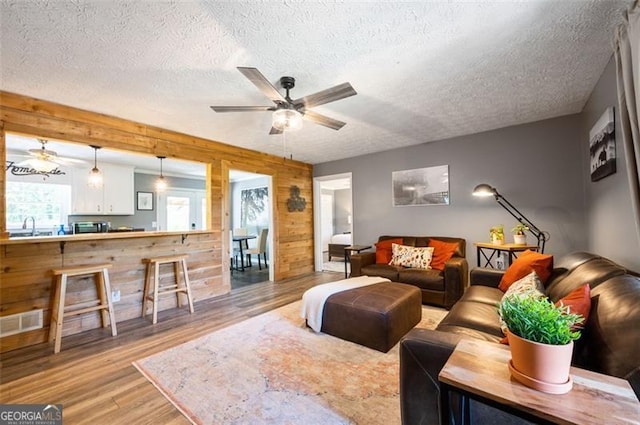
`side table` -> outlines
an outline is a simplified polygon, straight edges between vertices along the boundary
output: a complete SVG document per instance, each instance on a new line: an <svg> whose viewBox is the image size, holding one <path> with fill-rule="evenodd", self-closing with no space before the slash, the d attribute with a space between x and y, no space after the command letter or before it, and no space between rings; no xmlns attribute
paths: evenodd
<svg viewBox="0 0 640 425"><path fill-rule="evenodd" d="M528 245L506 244L499 245L488 243L477 242L473 244L477 247L477 267L487 267L494 268L491 262L495 255L501 252L508 252L508 265L512 265L513 259L517 258L516 253L528 250L538 251L538 245ZM482 257L485 259L485 266L481 265ZM487 258L486 250L490 254Z"/></svg>
<svg viewBox="0 0 640 425"><path fill-rule="evenodd" d="M345 271L345 279L348 278L348 274L347 265L350 261L350 257L353 252L359 253L364 250L368 249L372 247L371 245L349 245L351 246L346 246L344 249L345 253L344 257Z"/></svg>
<svg viewBox="0 0 640 425"><path fill-rule="evenodd" d="M570 373L573 379L573 389L567 393L560 395L547 394L527 387L512 379L508 367L511 356L508 346L479 340L461 340L439 374L441 405L441 424L453 423L449 405L450 393L455 392L464 395L462 423L472 424L468 398L473 399L536 423L555 423L583 425L620 424L638 423L640 416L640 403L628 381L618 378L572 367Z"/></svg>

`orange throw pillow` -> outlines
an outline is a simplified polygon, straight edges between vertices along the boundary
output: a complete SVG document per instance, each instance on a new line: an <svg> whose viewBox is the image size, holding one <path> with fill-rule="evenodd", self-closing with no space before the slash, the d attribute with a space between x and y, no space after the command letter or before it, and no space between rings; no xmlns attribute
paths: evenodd
<svg viewBox="0 0 640 425"><path fill-rule="evenodd" d="M376 248L376 264L389 264L392 258L392 243L400 244L404 243L402 238L397 238L395 239L390 239L381 241L375 244Z"/></svg>
<svg viewBox="0 0 640 425"><path fill-rule="evenodd" d="M439 270L444 270L444 266L446 262L453 256L458 247L458 243L455 242L451 243L433 239L430 239L428 245L430 247L434 248L432 260L430 264L431 268Z"/></svg>
<svg viewBox="0 0 640 425"><path fill-rule="evenodd" d="M506 271L501 280L499 285L499 289L506 292L510 285L519 280L534 270L544 285L552 273L553 265L553 256L543 254L530 250L526 250L518 257Z"/></svg>
<svg viewBox="0 0 640 425"><path fill-rule="evenodd" d="M557 307L560 305L569 306L569 313L580 314L584 319L583 324L586 324L590 311L591 306L590 289L589 283L582 286L576 289L555 303Z"/></svg>

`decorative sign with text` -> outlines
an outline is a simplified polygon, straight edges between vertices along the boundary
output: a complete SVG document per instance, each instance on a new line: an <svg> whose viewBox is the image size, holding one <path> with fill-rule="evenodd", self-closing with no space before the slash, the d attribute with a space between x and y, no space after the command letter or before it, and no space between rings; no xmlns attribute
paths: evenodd
<svg viewBox="0 0 640 425"><path fill-rule="evenodd" d="M25 176L40 175L46 178L47 177L59 175L65 175L66 173L58 168L48 172L38 171L33 168L29 166L24 166L18 165L15 161L7 160L6 163L6 172L12 175L17 176Z"/></svg>

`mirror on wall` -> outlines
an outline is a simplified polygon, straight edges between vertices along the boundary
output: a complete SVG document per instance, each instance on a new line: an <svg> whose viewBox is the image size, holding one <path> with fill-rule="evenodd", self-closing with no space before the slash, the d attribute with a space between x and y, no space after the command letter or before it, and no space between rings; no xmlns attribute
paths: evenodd
<svg viewBox="0 0 640 425"><path fill-rule="evenodd" d="M6 223L10 236L43 236L60 232L74 232L74 223L84 222L103 223L111 231L175 231L206 229L206 164L169 158L160 159L154 156L90 146L82 144L7 133L6 138L7 163L5 168L7 177L6 198L7 202ZM160 175L167 186L164 190L158 190L157 185Z"/></svg>

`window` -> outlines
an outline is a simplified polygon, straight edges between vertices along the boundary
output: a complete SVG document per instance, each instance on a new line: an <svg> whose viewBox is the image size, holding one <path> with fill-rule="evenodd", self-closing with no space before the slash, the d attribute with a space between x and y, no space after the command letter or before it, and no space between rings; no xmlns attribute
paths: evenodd
<svg viewBox="0 0 640 425"><path fill-rule="evenodd" d="M44 183L34 183L6 181L6 225L8 229L21 228L25 219L29 217L34 217L36 226L40 228L57 226L68 222L68 216L71 205L71 185Z"/></svg>

